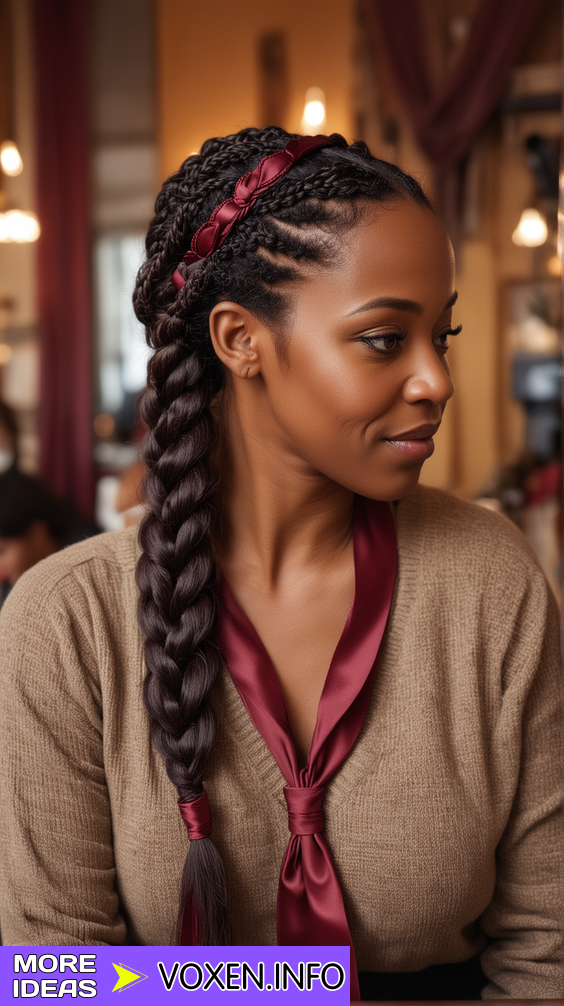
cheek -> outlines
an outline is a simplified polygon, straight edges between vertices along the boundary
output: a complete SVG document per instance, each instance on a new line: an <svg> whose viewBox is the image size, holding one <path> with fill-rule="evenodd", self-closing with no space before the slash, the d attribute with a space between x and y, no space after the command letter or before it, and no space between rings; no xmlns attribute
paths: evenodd
<svg viewBox="0 0 564 1006"><path fill-rule="evenodd" d="M352 353L345 354L337 351L316 354L303 351L290 360L290 367L278 394L279 404L304 422L311 424L311 433L317 428L333 435L346 434L357 428L363 430L391 407L398 394L397 381L391 380L391 375L382 368L371 366L371 361L357 361Z"/></svg>
<svg viewBox="0 0 564 1006"><path fill-rule="evenodd" d="M282 380L267 382L270 407L279 431L283 431L285 446L320 473L338 484L367 497L390 500L399 498L412 491L418 480L420 465L407 464L380 441L389 431L392 416L402 396L405 374L401 367L381 364L380 360L363 359L344 362L342 355L337 353L319 355L303 352L292 354Z"/></svg>

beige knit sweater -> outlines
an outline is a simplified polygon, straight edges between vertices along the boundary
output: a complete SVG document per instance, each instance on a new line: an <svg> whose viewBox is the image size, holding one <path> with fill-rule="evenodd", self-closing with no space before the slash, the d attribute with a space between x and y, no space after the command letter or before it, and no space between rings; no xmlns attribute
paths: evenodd
<svg viewBox="0 0 564 1006"><path fill-rule="evenodd" d="M559 822L561 756L560 691L556 605L524 539L506 519L436 490L421 487L397 505L399 570L383 656L366 719L354 750L325 791L326 834L339 876L360 970L406 971L469 958L491 940L481 959L489 980L482 998L553 998L563 996L560 866L563 842ZM136 531L131 529L94 538L60 552L27 572L10 595L0 616L1 773L0 926L6 945L170 945L173 941L179 881L188 841L161 758L152 750L142 698L143 648L136 622ZM281 773L225 673L214 697L221 729L206 773L216 840L226 866L235 944L276 944L275 909L279 870L289 836Z"/></svg>

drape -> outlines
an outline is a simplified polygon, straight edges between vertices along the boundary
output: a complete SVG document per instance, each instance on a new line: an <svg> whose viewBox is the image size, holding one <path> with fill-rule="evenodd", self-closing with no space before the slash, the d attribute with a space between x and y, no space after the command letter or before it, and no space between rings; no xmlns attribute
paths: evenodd
<svg viewBox="0 0 564 1006"><path fill-rule="evenodd" d="M40 466L43 477L57 494L70 498L86 517L92 516L94 483L92 452L92 366L89 235L89 141L87 36L88 0L32 0L36 86L37 208L42 232L38 244L38 298L40 357Z"/></svg>
<svg viewBox="0 0 564 1006"><path fill-rule="evenodd" d="M386 57L391 76L408 112L418 142L432 164L436 175L439 207L443 209L449 194L449 175L461 162L495 108L505 88L508 74L520 52L545 0L482 0L459 60L439 93L432 93L425 57L424 32L418 4L426 0L365 0L369 28L379 39L378 51Z"/></svg>

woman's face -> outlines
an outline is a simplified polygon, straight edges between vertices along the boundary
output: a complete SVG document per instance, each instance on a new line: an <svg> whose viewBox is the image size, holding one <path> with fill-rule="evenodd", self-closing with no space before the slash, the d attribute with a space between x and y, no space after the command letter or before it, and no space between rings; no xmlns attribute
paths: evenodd
<svg viewBox="0 0 564 1006"><path fill-rule="evenodd" d="M303 460L309 469L367 497L385 500L399 499L415 488L423 462L434 452L432 436L440 424L446 403L454 391L446 358L454 293L454 260L450 240L436 215L408 200L378 208L345 235L343 250L333 268L312 270L303 282L296 285L291 327L287 337L285 363L277 356L273 339L261 343L260 372L269 413L264 426L284 450Z"/></svg>

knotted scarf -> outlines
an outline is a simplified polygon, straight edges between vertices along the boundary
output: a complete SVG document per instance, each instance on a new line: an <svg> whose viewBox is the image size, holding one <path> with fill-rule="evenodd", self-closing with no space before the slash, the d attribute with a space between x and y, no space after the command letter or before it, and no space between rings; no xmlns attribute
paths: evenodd
<svg viewBox="0 0 564 1006"><path fill-rule="evenodd" d="M288 807L289 843L282 863L277 900L277 936L279 945L349 945L351 949L351 1001L360 1001L356 963L339 881L331 853L323 834L323 789L348 756L356 740L367 712L394 587L397 561L395 526L389 504L356 496L353 526L353 543L355 570L355 596L326 678L307 764L300 770L282 694L270 657L249 619L236 602L224 578L221 589L222 611L218 627L218 642L227 668L253 723L263 737L286 780L284 794Z"/></svg>

